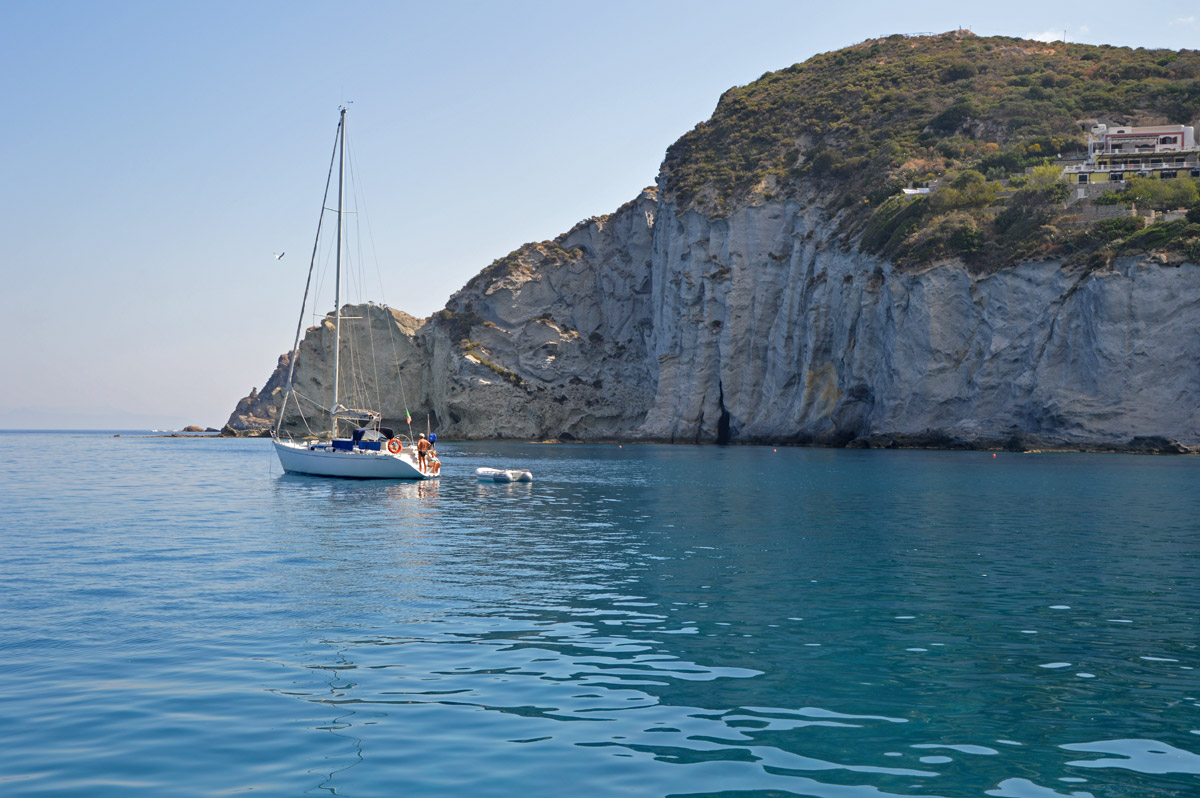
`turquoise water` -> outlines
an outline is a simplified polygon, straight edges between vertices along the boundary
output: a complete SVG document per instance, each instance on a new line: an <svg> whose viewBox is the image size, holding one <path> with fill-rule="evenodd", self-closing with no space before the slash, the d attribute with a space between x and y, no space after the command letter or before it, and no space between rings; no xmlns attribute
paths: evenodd
<svg viewBox="0 0 1200 798"><path fill-rule="evenodd" d="M354 482L282 475L267 441L0 432L0 795L189 796L234 794L380 796L1013 796L1200 796L1200 458L858 451L757 447L442 445L444 479L422 484ZM530 467L533 484L479 484L472 477L477 465Z"/></svg>

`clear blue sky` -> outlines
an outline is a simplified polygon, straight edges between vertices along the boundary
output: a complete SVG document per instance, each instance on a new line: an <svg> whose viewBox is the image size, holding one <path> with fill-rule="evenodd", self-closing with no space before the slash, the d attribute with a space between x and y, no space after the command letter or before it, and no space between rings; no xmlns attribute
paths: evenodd
<svg viewBox="0 0 1200 798"><path fill-rule="evenodd" d="M1177 49L1200 46L1200 12L1182 2L1128 14L1127 5L1107 2L958 3L609 0L603 3L533 2L88 2L0 0L0 87L5 122L0 128L0 273L7 335L0 349L0 428L177 428L186 424L222 426L238 398L263 382L291 341L339 104L351 99L351 130L388 304L426 317L481 268L525 242L552 238L586 217L610 212L652 183L667 146L711 113L722 91L823 52L881 35L969 28L982 35L1006 35Z"/></svg>

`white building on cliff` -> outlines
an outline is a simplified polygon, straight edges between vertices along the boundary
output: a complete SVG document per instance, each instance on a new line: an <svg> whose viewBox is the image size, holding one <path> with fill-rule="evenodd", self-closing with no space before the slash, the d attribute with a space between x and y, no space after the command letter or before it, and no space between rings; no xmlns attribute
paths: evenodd
<svg viewBox="0 0 1200 798"><path fill-rule="evenodd" d="M1088 156L1086 162L1066 165L1063 175L1069 182L1080 185L1110 182L1122 182L1131 175L1172 179L1178 176L1200 177L1200 153L1197 149L1194 126L1166 125L1138 127L1120 126L1111 128L1103 123L1093 127L1088 138Z"/></svg>

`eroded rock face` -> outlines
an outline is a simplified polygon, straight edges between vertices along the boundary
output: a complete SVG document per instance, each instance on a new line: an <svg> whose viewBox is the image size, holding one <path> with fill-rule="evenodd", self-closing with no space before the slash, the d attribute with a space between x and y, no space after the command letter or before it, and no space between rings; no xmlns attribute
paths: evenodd
<svg viewBox="0 0 1200 798"><path fill-rule="evenodd" d="M800 442L862 446L963 446L1111 448L1170 451L1200 443L1200 266L1164 265L1147 258L1123 260L1102 271L1074 271L1057 262L1030 263L983 277L952 263L909 274L845 246L816 196L737 207L725 219L677 209L649 190L608 218L589 220L552 242L528 246L492 265L451 298L446 309L423 323L395 312L365 310L375 330L398 340L391 380L374 384L387 420L403 418L395 368L416 422L428 411L438 432L450 438L633 439L690 442ZM309 331L298 358L296 385L319 403L329 401L332 328L327 324ZM272 420L287 373L283 359L262 393L242 400L231 419ZM286 409L285 427L299 429L295 408Z"/></svg>
<svg viewBox="0 0 1200 798"><path fill-rule="evenodd" d="M655 401L640 434L666 440L717 440L724 417L730 440L869 444L872 437L889 436L896 445L983 446L1098 446L1124 444L1137 437L1161 436L1193 444L1200 441L1200 371L1193 365L1200 354L1200 270L1194 264L1167 268L1145 259L1120 261L1107 271L1071 271L1056 262L1034 263L978 278L957 264L941 265L917 274L897 274L889 264L843 248L823 235L831 226L799 203L772 203L739 209L723 221L661 208L656 243L657 282L656 353L660 368Z"/></svg>
<svg viewBox="0 0 1200 798"><path fill-rule="evenodd" d="M653 304L652 255L655 203L654 192L649 190L611 216L582 223L551 245L525 246L489 280L476 280L450 298L447 307L452 319L435 318L421 333L432 356L433 402L451 437L489 437L580 440L625 437L640 428L653 397ZM466 331L455 325L455 319L475 319Z"/></svg>

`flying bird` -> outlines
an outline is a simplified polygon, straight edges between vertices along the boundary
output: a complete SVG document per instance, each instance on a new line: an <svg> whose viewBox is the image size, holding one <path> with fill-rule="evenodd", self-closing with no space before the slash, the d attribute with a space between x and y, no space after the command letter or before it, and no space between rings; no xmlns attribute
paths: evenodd
<svg viewBox="0 0 1200 798"><path fill-rule="evenodd" d="M285 254L285 252L281 252L279 253L272 253L275 259L278 260L282 258Z"/></svg>

